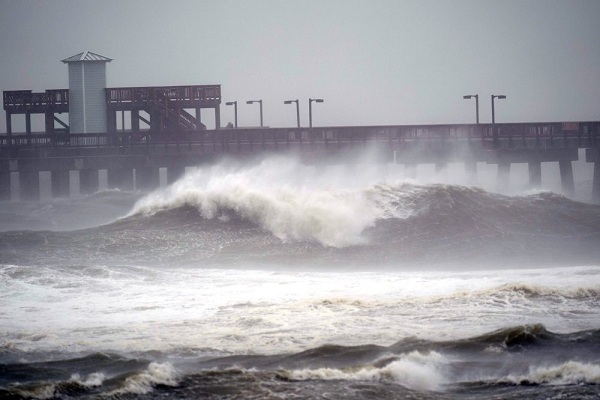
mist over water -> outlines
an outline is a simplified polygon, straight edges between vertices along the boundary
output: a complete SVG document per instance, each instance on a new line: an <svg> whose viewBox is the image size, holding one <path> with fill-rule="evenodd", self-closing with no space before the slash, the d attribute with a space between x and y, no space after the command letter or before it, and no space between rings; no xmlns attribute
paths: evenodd
<svg viewBox="0 0 600 400"><path fill-rule="evenodd" d="M220 219L225 222L232 218L237 218L254 223L267 230L283 241L317 241L325 246L342 247L360 243L362 230L373 225L376 219L382 216L381 210L373 207L364 194L355 189L357 182L350 184L344 182L343 175L325 174L316 179L315 174L303 171L297 162L290 162L282 160L267 160L249 169L220 166L191 173L165 191L152 194L138 202L134 208L133 214L153 215L162 210L188 206L196 207L201 216L207 219Z"/></svg>
<svg viewBox="0 0 600 400"><path fill-rule="evenodd" d="M133 206L144 194L137 192L128 192L115 189L101 191L90 195L67 198L59 198L42 202L2 202L0 232L29 230L34 231L70 231L80 229L91 228L110 223L126 215Z"/></svg>
<svg viewBox="0 0 600 400"><path fill-rule="evenodd" d="M308 166L291 157L271 157L244 164L230 160L190 171L172 185L147 194L107 191L84 197L37 204L6 205L0 235L0 398L126 397L131 398L318 398L326 392L333 398L523 398L595 398L600 368L600 206L574 201L548 190L506 195L465 184L452 166L445 173L445 183L419 170L419 180L406 179L401 168L364 162L354 166Z"/></svg>

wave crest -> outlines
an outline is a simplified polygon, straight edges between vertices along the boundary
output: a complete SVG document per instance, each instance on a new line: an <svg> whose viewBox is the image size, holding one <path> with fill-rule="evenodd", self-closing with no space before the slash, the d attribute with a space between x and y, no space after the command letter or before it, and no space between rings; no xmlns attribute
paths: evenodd
<svg viewBox="0 0 600 400"><path fill-rule="evenodd" d="M156 385L164 385L174 387L178 385L178 375L172 364L168 363L161 363L153 362L148 365L147 369L126 378L122 387L108 394L110 395L133 394L145 394L151 392Z"/></svg>
<svg viewBox="0 0 600 400"><path fill-rule="evenodd" d="M600 365L595 364L583 363L574 361L570 361L560 365L536 368L532 369L529 373L524 376L513 376L508 378L508 382L516 384L525 385L537 384L540 385L566 385L589 384L600 384Z"/></svg>
<svg viewBox="0 0 600 400"><path fill-rule="evenodd" d="M390 210L380 205L387 199L394 199L389 194L380 196L376 204L370 192L330 180L328 185L317 179L312 181L310 175L293 160L280 160L268 159L254 167L240 168L229 168L219 165L189 173L180 180L164 190L155 192L137 202L131 214L153 215L160 211L187 206L195 207L204 218L229 220L232 216L250 221L267 230L283 241L315 241L329 247L342 247L366 243L362 233L366 227L373 226L376 220L389 214Z"/></svg>
<svg viewBox="0 0 600 400"><path fill-rule="evenodd" d="M314 242L329 247L340 248L365 244L389 248L388 253L411 258L430 257L439 253L446 262L460 262L465 258L484 260L503 258L503 263L514 263L520 257L556 261L565 258L572 262L573 253L586 262L598 252L600 210L597 206L574 202L560 196L548 193L511 197L490 193L478 188L440 184L421 185L402 181L385 183L386 176L367 169L351 173L339 166L318 171L289 158L268 158L255 165L232 165L224 163L203 167L188 173L173 185L148 195L137 202L128 216L134 219L159 213L166 217L155 225L161 227L166 220L173 227L183 219L198 215L203 228L210 222L237 229L234 223L243 221L262 228L283 242ZM173 212L169 217L162 212L187 209L195 214ZM211 225L218 232L220 227Z"/></svg>
<svg viewBox="0 0 600 400"><path fill-rule="evenodd" d="M352 380L375 381L390 381L401 385L407 388L415 390L438 391L446 382L441 370L447 362L447 358L436 352L431 352L424 354L416 351L401 356L382 367L367 366L342 369L326 368L295 370L286 372L286 378L293 380Z"/></svg>

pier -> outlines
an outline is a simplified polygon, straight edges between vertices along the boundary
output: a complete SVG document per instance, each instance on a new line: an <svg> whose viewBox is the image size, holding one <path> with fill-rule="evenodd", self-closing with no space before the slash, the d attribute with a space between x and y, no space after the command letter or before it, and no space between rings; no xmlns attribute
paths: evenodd
<svg viewBox="0 0 600 400"><path fill-rule="evenodd" d="M573 161L579 160L579 149L585 149L586 162L594 163L593 193L595 202L600 199L600 121L588 122L443 125L358 126L354 127L206 129L192 130L134 130L87 134L43 133L29 133L0 136L0 194L3 200L14 199L37 200L40 195L40 176L47 174L51 176L52 197L66 196L73 192L90 193L97 191L104 176L107 188L151 190L160 186L160 170L166 171L167 183L172 183L182 175L187 168L216 162L224 157L244 159L270 154L295 154L307 164L318 165L351 164L360 160L360 155L368 148L372 162L402 164L408 172L423 164L434 164L436 170L442 170L449 163L464 163L466 175L475 178L477 174L477 163L496 164L498 173L497 184L500 192L508 187L511 164L528 163L530 185L535 188L541 184L541 162L558 162L563 191L567 195L574 195Z"/></svg>
<svg viewBox="0 0 600 400"><path fill-rule="evenodd" d="M0 136L0 200L35 200L96 192L100 189L151 190L175 181L189 168L216 162L225 157L245 159L272 154L296 154L306 165L354 164L362 160L361 155L368 149L371 162L379 164L402 164L411 177L419 164L434 164L436 171L441 171L450 163L464 163L466 176L476 184L477 163L497 165L497 190L502 191L509 187L511 164L527 163L529 172L529 183L533 188L541 186L542 163L558 163L563 194L574 195L573 161L579 161L580 151L585 154L585 161L594 165L591 201L600 202L600 121L584 121L470 124L359 126L267 128L221 128L220 122L221 86L217 84L144 87L107 87L105 67L113 59L91 52L83 52L62 60L69 67L69 89L49 89L39 93L28 90L3 91L3 108L6 114L6 134ZM34 114L44 114L44 132L34 132L31 119ZM214 112L214 126L209 129L202 121L202 109ZM25 131L15 132L12 116L25 118Z"/></svg>

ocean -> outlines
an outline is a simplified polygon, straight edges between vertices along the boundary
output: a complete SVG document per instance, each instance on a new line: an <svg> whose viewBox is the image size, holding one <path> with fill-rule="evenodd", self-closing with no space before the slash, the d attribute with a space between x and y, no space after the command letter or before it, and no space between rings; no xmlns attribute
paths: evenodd
<svg viewBox="0 0 600 400"><path fill-rule="evenodd" d="M600 206L574 201L550 191L528 191L506 195L467 184L406 179L399 170L368 165L328 167L305 166L291 158L272 157L244 165L229 161L190 170L176 183L151 193L108 190L85 196L34 203L2 203L0 210L0 399L579 399L600 398Z"/></svg>

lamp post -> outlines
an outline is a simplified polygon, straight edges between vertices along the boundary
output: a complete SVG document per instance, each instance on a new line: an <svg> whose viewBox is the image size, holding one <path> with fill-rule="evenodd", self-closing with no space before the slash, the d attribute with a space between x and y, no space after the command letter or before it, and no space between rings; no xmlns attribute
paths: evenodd
<svg viewBox="0 0 600 400"><path fill-rule="evenodd" d="M478 98L478 94L474 94L476 95L465 95L464 94L463 99L468 99L475 98L476 104L476 123L479 124L479 109Z"/></svg>
<svg viewBox="0 0 600 400"><path fill-rule="evenodd" d="M494 101L496 98L499 99L506 99L506 95L491 95L491 99L492 115L492 124L495 124L495 114Z"/></svg>
<svg viewBox="0 0 600 400"><path fill-rule="evenodd" d="M309 101L309 126L312 130L312 102L321 103L325 102L324 101L323 99L314 99L310 98Z"/></svg>
<svg viewBox="0 0 600 400"><path fill-rule="evenodd" d="M238 126L237 109L237 101L233 101L231 102L226 102L226 105L230 105L229 106L233 105L234 107L234 116L235 128L239 127Z"/></svg>
<svg viewBox="0 0 600 400"><path fill-rule="evenodd" d="M284 101L284 104L289 104L296 103L297 125L297 127L300 128L300 121L299 104L299 100L297 99L295 100L288 100Z"/></svg>
<svg viewBox="0 0 600 400"><path fill-rule="evenodd" d="M262 99L260 100L252 100L246 101L246 105L247 104L259 103L260 109L260 126L263 127L263 104Z"/></svg>
<svg viewBox="0 0 600 400"><path fill-rule="evenodd" d="M506 95L493 95L492 93L491 98L492 117L492 121L493 137L494 145L497 146L499 138L498 139L498 134L497 130L495 126L495 113L494 100L497 99L506 99Z"/></svg>

